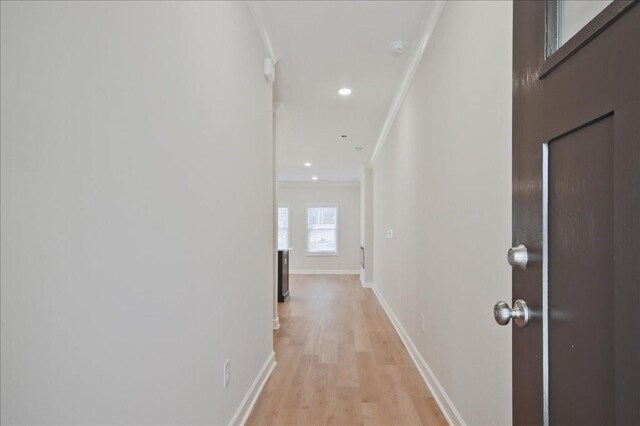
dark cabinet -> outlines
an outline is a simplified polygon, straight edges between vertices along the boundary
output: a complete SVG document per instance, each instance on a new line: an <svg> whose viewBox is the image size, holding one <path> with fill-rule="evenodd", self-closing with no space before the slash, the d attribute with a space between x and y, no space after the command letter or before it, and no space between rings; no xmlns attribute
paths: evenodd
<svg viewBox="0 0 640 426"><path fill-rule="evenodd" d="M278 250L278 272L277 276L278 282L278 302L285 302L289 297L289 250Z"/></svg>

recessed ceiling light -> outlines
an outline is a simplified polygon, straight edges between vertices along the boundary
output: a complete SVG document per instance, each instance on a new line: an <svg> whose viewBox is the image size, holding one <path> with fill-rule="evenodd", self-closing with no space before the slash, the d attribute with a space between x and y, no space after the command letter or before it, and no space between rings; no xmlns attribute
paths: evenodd
<svg viewBox="0 0 640 426"><path fill-rule="evenodd" d="M312 164L309 162L305 162L304 165L306 167L311 167Z"/></svg>
<svg viewBox="0 0 640 426"><path fill-rule="evenodd" d="M312 180L317 181L318 179L318 177L317 176L313 176L312 179Z"/></svg>
<svg viewBox="0 0 640 426"><path fill-rule="evenodd" d="M354 148L356 149L355 150L359 151L363 150L363 147L362 146L358 146Z"/></svg>
<svg viewBox="0 0 640 426"><path fill-rule="evenodd" d="M342 88L340 89L339 89L338 93L343 96L347 96L351 94L352 92L353 91L349 88Z"/></svg>

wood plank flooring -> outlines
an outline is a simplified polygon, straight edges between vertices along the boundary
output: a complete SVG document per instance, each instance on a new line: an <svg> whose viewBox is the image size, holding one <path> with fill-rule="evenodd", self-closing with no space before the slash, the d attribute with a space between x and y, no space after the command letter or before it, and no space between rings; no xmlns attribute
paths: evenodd
<svg viewBox="0 0 640 426"><path fill-rule="evenodd" d="M290 279L291 298L288 302L279 304L280 329L273 332L277 364L248 421L247 425L362 425L446 425L446 421L412 361L402 342L371 289L363 289L357 275L292 275Z"/></svg>

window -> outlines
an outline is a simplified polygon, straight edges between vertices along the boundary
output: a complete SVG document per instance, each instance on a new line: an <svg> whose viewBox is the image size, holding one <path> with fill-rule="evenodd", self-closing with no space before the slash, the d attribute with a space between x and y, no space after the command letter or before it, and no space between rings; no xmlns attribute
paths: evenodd
<svg viewBox="0 0 640 426"><path fill-rule="evenodd" d="M601 12L614 1L612 0L547 0L547 56L551 55L575 35Z"/></svg>
<svg viewBox="0 0 640 426"><path fill-rule="evenodd" d="M289 249L289 206L278 206L278 250Z"/></svg>
<svg viewBox="0 0 640 426"><path fill-rule="evenodd" d="M307 208L307 213L308 218L307 225L307 254L330 255L337 255L338 243L338 230L337 226L338 220L338 206L315 206Z"/></svg>

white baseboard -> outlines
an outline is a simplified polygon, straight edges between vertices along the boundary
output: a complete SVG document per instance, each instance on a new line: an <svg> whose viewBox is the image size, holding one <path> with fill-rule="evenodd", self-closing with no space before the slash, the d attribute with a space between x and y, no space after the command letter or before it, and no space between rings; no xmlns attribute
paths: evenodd
<svg viewBox="0 0 640 426"><path fill-rule="evenodd" d="M314 275L324 274L331 275L359 275L360 271L358 270L290 270L288 274L294 275L292 274L299 275L303 274Z"/></svg>
<svg viewBox="0 0 640 426"><path fill-rule="evenodd" d="M464 420L439 382L433 372L417 349L415 345L390 307L378 289L373 285L374 292L401 339L408 351L413 361L447 421L451 425L465 425Z"/></svg>
<svg viewBox="0 0 640 426"><path fill-rule="evenodd" d="M360 274L360 281L362 285L363 288L373 288L374 283L372 282L366 282L365 275L365 273L363 269L361 269Z"/></svg>
<svg viewBox="0 0 640 426"><path fill-rule="evenodd" d="M244 426L250 415L252 410L266 383L276 365L275 358L275 352L272 351L265 362L234 415L228 425L237 426L235 425Z"/></svg>
<svg viewBox="0 0 640 426"><path fill-rule="evenodd" d="M278 330L280 327L279 317L275 317L277 318L273 319L273 330Z"/></svg>

